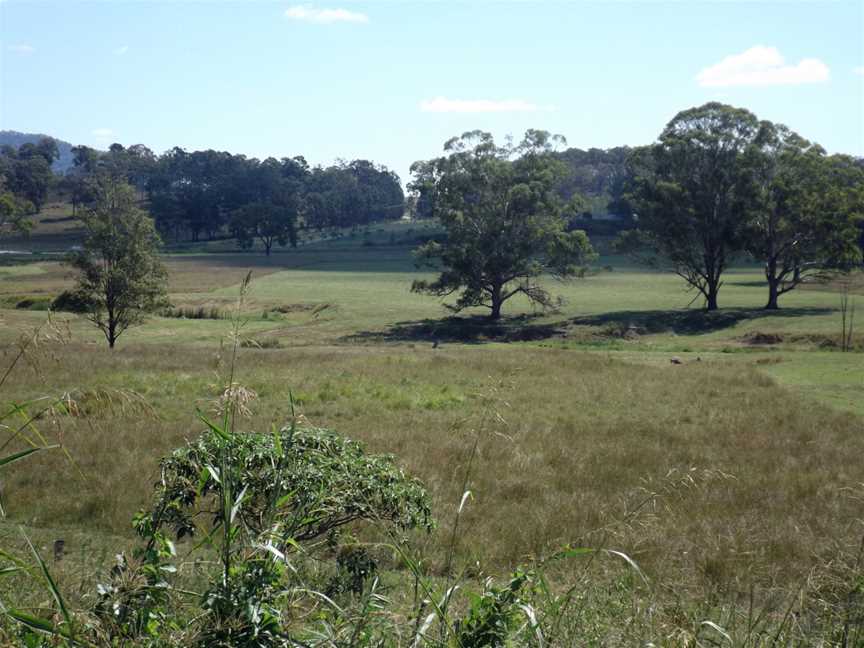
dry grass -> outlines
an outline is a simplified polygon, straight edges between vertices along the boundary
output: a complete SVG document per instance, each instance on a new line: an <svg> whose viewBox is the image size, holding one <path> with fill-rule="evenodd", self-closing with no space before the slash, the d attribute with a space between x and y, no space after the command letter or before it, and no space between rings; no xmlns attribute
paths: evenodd
<svg viewBox="0 0 864 648"><path fill-rule="evenodd" d="M496 570L563 545L607 543L632 555L649 574L700 592L749 584L796 586L817 559L856 541L862 504L845 494L860 481L860 457L864 451L864 421L799 399L753 369L716 361L666 367L636 366L599 355L562 350L518 348L363 348L243 350L237 371L241 383L258 394L248 426L262 429L287 417L291 389L305 417L367 443L372 450L392 452L430 487L442 525L433 537L423 541L440 568L451 509L460 498L466 460L477 433L481 436L469 484L474 497L463 519L458 562ZM84 346L70 346L42 385L28 369L16 370L12 397L21 398L41 390L126 388L142 395L158 413L153 416L93 411L88 419L58 418L54 429L86 478L57 453L17 466L6 480L6 497L14 519L33 525L88 527L113 534L126 534L133 511L145 505L159 457L201 430L194 413L195 404L205 410L219 393L214 356L174 346L130 346L115 352ZM491 412L499 413L506 423L495 422Z"/></svg>

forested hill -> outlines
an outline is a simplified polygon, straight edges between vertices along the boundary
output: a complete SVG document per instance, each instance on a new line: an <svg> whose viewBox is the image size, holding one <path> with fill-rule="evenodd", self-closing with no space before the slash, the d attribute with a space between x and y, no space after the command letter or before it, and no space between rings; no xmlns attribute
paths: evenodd
<svg viewBox="0 0 864 648"><path fill-rule="evenodd" d="M42 139L51 137L48 135L32 133L24 133L12 130L2 130L0 133L0 146L8 145L17 148L24 144L29 143L36 144ZM73 166L73 155L71 150L73 146L71 143L52 137L56 141L58 146L59 156L51 165L52 171L57 174L63 174Z"/></svg>

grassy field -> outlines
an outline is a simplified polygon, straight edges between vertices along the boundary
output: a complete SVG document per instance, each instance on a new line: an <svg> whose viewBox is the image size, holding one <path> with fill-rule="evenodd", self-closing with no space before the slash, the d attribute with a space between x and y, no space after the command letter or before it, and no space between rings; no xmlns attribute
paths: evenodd
<svg viewBox="0 0 864 648"><path fill-rule="evenodd" d="M533 313L526 303L507 304L508 320L491 328L471 316L450 320L438 300L409 293L410 281L423 275L413 268L408 243L418 226L399 224L375 229L369 236L314 242L271 256L227 252L224 243L167 256L173 305L228 317L247 269L253 272L252 290L243 312L245 344L235 369L239 381L258 395L242 428L262 430L287 419L291 396L306 419L365 442L371 450L392 453L430 488L440 528L413 540L426 549L431 573L440 571L454 512L466 482L474 495L461 522L456 558L464 572L497 574L564 545L610 546L634 558L662 598L665 620L674 625L676 600L697 607L721 593L736 598L756 587L765 605L778 607L811 586L815 570L837 565L853 553L862 535L860 456L864 456L864 354L838 352L833 346L839 334L838 295L831 286L809 286L783 297L781 312L760 311L767 292L755 268L731 271L720 296L722 311L708 316L687 304L693 299L673 276L643 271L613 257L602 258L595 274L554 288L566 299L559 313ZM50 453L16 465L4 479L3 494L11 518L0 525L4 537L20 522L46 543L62 533L70 550L60 578L71 591L85 592L92 567L109 563L115 547L131 541L130 517L147 502L160 457L201 432L195 408L207 411L223 385L229 320L156 317L122 337L112 353L85 320L58 313L65 341L44 341L16 369L4 387L3 402L76 391L88 416L46 418L44 427L70 454ZM56 295L71 282L57 262L38 258L0 267L0 336L4 366L17 354L16 339L45 321L46 312L16 307L23 299ZM621 570L608 566L613 585ZM466 470L476 440L478 453Z"/></svg>

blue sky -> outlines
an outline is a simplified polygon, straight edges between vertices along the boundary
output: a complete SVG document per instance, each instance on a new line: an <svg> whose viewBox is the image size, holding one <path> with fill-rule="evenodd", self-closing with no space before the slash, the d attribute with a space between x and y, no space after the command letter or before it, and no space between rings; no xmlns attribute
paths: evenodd
<svg viewBox="0 0 864 648"><path fill-rule="evenodd" d="M748 108L762 118L784 123L830 150L864 156L864 1L824 2L386 2L101 2L0 0L0 129L45 132L75 143L105 148L112 142L145 144L159 152L176 145L190 150L212 148L260 157L304 155L310 162L328 164L338 157L371 159L393 168L407 182L410 162L438 154L445 139L478 127L502 137L536 127L565 135L570 146L585 148L650 143L675 112L713 99Z"/></svg>

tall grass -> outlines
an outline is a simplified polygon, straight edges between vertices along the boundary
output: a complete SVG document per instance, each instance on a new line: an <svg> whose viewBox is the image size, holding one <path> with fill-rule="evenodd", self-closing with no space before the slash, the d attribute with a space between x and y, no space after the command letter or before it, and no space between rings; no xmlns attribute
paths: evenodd
<svg viewBox="0 0 864 648"><path fill-rule="evenodd" d="M45 335L20 346L0 383L10 401L32 390L63 394L20 430L31 435L29 423L45 422L77 463L44 451L53 439L28 436L36 444L2 453L29 452L0 466L17 521L40 519L121 534L158 475L156 461L202 425L231 439L242 414L249 428L267 430L274 421L296 420L294 389L306 420L337 421L341 431L400 457L401 465L427 483L442 525L431 537L358 528L347 541L371 557L376 566L358 589L327 594L327 584L340 575L331 562L298 550L278 578L277 607L262 607L260 645L274 614L303 646L551 646L644 644L700 646L859 645L862 640L861 486L857 486L863 429L861 419L802 402L755 370L713 361L674 367L636 367L599 355L577 355L554 349L449 348L433 350L286 349L243 357L244 323L237 307L228 344L217 357L178 353L178 346L129 348L119 360L65 340L55 351ZM198 605L214 566L225 584L213 601L243 599L238 575L259 564L261 551L238 551L245 532L237 522L246 498L236 480L238 458L227 443L214 469L223 486L212 507L221 539L206 538L199 559L181 559L192 546L163 537L155 573L177 566L170 607L161 599L163 578L142 579L131 558L116 567L126 590L154 601L143 624L156 623L157 645L186 645L214 635L191 634L207 609ZM19 553L6 552L0 578L15 577L37 602L33 607L8 605L0 636L10 643L47 635L55 643L117 645L119 631L92 608L93 591L64 577L65 563L48 567L29 535L43 532L33 523ZM189 405L204 393L208 401L196 415ZM212 629L229 627L232 617L223 615ZM204 411L216 407L216 422Z"/></svg>
<svg viewBox="0 0 864 648"><path fill-rule="evenodd" d="M216 307L210 307L200 306L196 307L190 306L174 307L166 308L160 311L159 316L167 318L199 320L205 319L218 320L230 318L222 310Z"/></svg>

